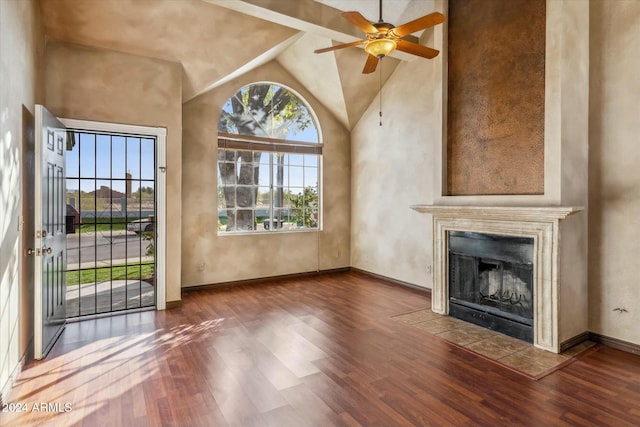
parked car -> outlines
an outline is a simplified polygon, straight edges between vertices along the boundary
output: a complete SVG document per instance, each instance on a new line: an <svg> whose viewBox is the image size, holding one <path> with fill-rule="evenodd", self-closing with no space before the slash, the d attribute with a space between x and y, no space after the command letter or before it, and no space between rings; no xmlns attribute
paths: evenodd
<svg viewBox="0 0 640 427"><path fill-rule="evenodd" d="M145 218L132 221L127 223L127 231L136 232L134 233L139 234L142 232L154 232L154 226L155 222L153 217Z"/></svg>

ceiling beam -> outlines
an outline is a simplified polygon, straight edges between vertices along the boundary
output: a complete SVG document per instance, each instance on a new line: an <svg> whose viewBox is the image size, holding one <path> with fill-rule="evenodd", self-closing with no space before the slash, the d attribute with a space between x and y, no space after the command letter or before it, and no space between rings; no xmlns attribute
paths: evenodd
<svg viewBox="0 0 640 427"><path fill-rule="evenodd" d="M322 36L340 43L348 43L366 38L363 32L359 30L342 17L342 11L312 0L283 1L279 0L203 0L209 3L245 14L254 17L269 21L301 31ZM415 59L413 55L396 50L389 56L408 61ZM409 36L403 39L416 43L420 43L417 37Z"/></svg>

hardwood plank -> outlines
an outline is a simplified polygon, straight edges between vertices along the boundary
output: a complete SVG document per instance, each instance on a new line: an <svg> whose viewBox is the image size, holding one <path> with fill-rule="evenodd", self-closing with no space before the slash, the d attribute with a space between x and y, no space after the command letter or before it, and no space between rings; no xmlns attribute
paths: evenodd
<svg viewBox="0 0 640 427"><path fill-rule="evenodd" d="M577 357L576 361L535 382L416 328L410 328L390 317L430 306L428 294L355 272L343 272L184 293L181 306L170 311L134 313L69 324L47 360L28 363L5 401L15 403L71 403L71 412L40 412L0 413L0 425L155 426L297 426L446 425L599 426L638 425L640 414L640 357L601 345Z"/></svg>

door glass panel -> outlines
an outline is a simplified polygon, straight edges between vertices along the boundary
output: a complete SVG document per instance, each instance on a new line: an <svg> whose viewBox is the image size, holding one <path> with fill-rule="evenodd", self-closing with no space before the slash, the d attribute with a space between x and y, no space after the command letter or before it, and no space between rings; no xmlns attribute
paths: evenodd
<svg viewBox="0 0 640 427"><path fill-rule="evenodd" d="M96 144L95 148L96 156L96 177L98 178L109 179L111 176L111 149L110 138L105 135L96 135Z"/></svg>
<svg viewBox="0 0 640 427"><path fill-rule="evenodd" d="M155 169L155 155L156 143L155 138L78 132L76 137L82 142L76 150L69 150L67 154L69 164L78 163L79 176L69 176L67 180L68 200L73 202L83 225L67 234L68 255L66 273L68 288L66 295L69 317L75 317L138 308L151 307L155 305Z"/></svg>

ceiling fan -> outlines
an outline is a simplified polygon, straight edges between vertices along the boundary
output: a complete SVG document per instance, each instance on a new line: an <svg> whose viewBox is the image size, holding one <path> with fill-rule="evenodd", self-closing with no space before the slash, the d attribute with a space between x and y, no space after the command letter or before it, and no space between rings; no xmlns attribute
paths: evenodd
<svg viewBox="0 0 640 427"><path fill-rule="evenodd" d="M379 60L390 53L395 49L415 55L431 59L437 56L440 51L402 39L407 35L445 22L445 16L437 11L406 23L397 27L382 20L382 0L379 0L380 17L376 24L369 21L357 11L344 12L342 16L367 34L367 39L316 50L313 53L322 53L330 51L364 44L364 49L368 54L363 71L364 74L372 73L377 67Z"/></svg>

